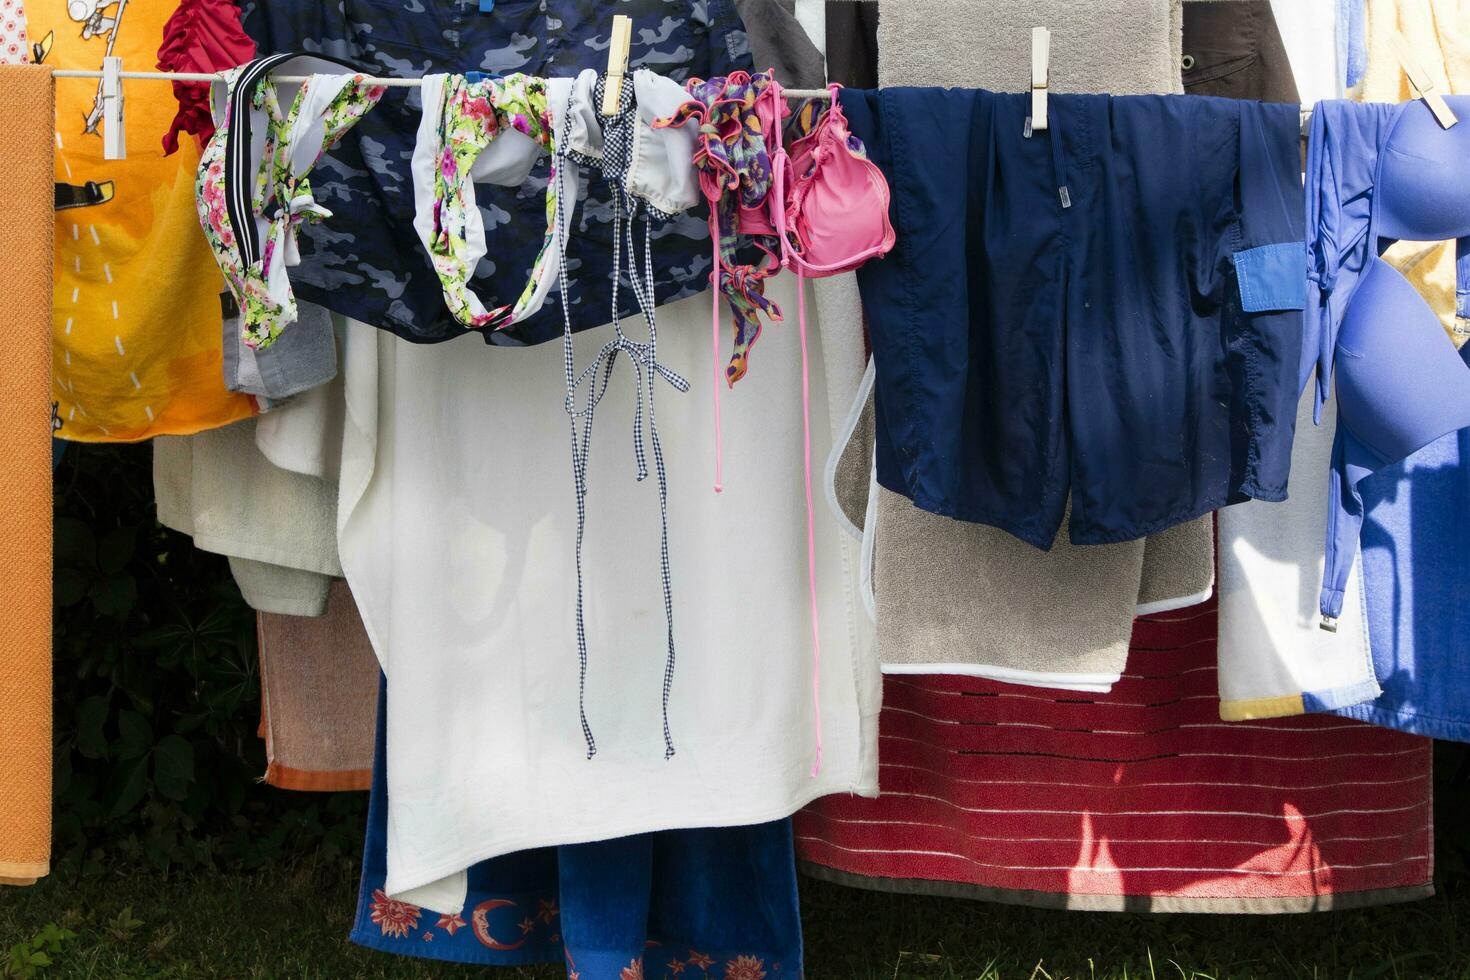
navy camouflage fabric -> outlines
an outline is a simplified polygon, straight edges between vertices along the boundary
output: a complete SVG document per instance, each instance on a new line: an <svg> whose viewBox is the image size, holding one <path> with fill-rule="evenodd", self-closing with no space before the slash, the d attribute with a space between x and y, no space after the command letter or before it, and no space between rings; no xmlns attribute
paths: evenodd
<svg viewBox="0 0 1470 980"><path fill-rule="evenodd" d="M496 0L493 12L481 13L477 0L242 0L243 24L263 55L283 52L323 53L354 61L375 73L414 78L430 72L528 73L549 77L574 75L586 67L605 69L613 13L634 18L630 66L652 69L679 82L752 68L747 37L730 0ZM418 89L392 89L314 169L315 199L334 213L330 221L301 227L301 265L291 271L292 287L299 297L417 342L436 342L469 332L448 313L436 275L413 230L414 202L410 163L421 107ZM471 285L489 306L514 301L523 289L546 232L545 195L549 158L543 158L520 189L478 185L476 194L484 219L488 248ZM568 249L574 330L609 322L608 287L612 255L612 197L603 181L591 180ZM702 207L654 228L658 303L670 302L707 288L711 263L706 214ZM516 345L559 339L563 326L555 292L540 313L504 331L483 333L489 343ZM636 313L633 290L623 289L624 314Z"/></svg>

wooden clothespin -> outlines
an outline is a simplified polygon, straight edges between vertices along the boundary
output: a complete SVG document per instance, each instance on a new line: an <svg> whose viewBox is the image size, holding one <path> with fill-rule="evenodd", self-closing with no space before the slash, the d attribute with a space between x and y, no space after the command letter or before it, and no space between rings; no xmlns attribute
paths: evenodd
<svg viewBox="0 0 1470 980"><path fill-rule="evenodd" d="M1392 35L1391 43L1398 58L1413 89L1431 110L1442 128L1447 129L1455 125L1459 121L1438 91L1432 78L1415 57L1409 44L1402 32L1397 31Z"/></svg>
<svg viewBox="0 0 1470 980"><path fill-rule="evenodd" d="M1031 47L1032 72L1031 83L1031 107L1030 126L1032 131L1048 129L1047 95L1049 79L1049 59L1050 31L1045 27L1035 27L1032 32Z"/></svg>
<svg viewBox="0 0 1470 980"><path fill-rule="evenodd" d="M124 100L121 75L122 59L116 56L106 56L103 60L102 70L103 144L105 161L126 159L126 146L123 104Z"/></svg>
<svg viewBox="0 0 1470 980"><path fill-rule="evenodd" d="M632 19L625 15L614 15L611 33L605 89L601 110L604 116L615 115L619 108L623 83L626 75L631 42Z"/></svg>

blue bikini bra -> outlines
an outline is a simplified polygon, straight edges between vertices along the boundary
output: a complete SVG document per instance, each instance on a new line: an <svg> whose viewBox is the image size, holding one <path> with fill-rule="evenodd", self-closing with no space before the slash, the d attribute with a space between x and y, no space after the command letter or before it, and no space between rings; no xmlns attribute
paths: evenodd
<svg viewBox="0 0 1470 980"><path fill-rule="evenodd" d="M1425 301L1395 269L1377 256L1395 240L1457 240L1457 316L1470 316L1470 183L1463 168L1470 157L1470 124L1442 129L1422 101L1389 106L1336 101L1319 104L1314 111L1307 166L1309 274L1302 374L1304 386L1317 371L1317 419L1327 397L1327 385L1335 379L1338 419L1332 459L1324 579L1320 602L1324 629L1334 629L1364 518L1358 482L1446 435L1470 425L1470 371ZM1470 119L1470 96L1447 99L1461 119Z"/></svg>

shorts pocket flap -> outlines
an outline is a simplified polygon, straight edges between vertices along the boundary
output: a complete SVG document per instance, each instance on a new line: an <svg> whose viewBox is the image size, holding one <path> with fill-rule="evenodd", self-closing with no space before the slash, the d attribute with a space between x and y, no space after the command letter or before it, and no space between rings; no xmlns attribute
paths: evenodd
<svg viewBox="0 0 1470 980"><path fill-rule="evenodd" d="M1243 311L1249 313L1304 309L1306 302L1307 266L1305 245L1301 242L1288 242L1261 246L1236 252L1233 256Z"/></svg>

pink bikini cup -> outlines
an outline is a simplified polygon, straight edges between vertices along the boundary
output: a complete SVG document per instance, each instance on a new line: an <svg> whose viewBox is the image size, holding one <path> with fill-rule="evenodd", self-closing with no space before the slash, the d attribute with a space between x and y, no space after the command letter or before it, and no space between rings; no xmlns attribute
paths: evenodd
<svg viewBox="0 0 1470 980"><path fill-rule="evenodd" d="M862 144L850 135L836 94L839 86L831 85L831 102L811 133L794 142L789 153L782 147L775 156L773 214L783 251L782 264L804 277L825 277L856 269L869 259L884 255L894 246L895 234L889 216L890 191L881 170L866 157Z"/></svg>

